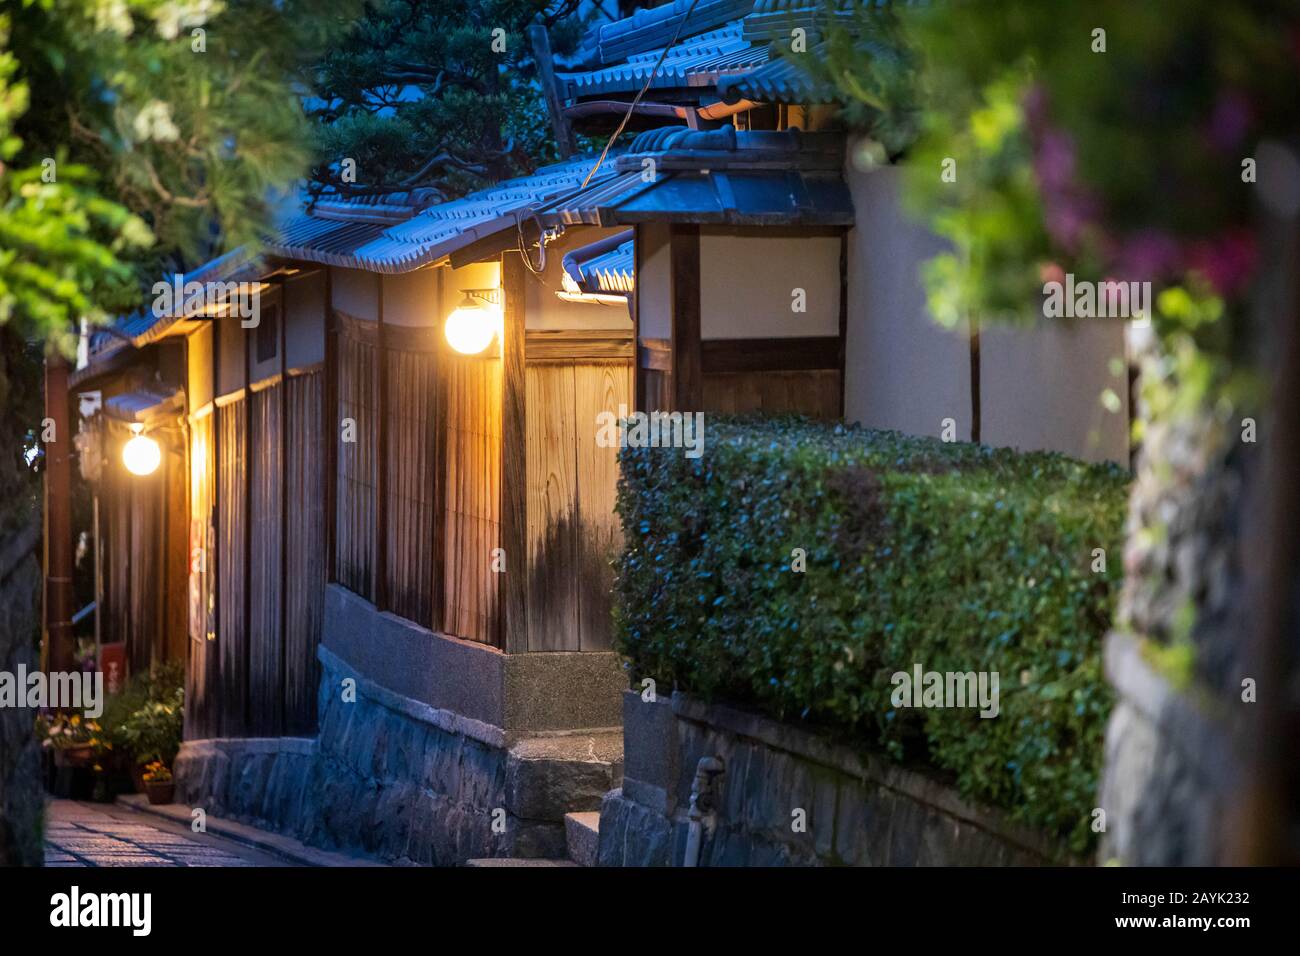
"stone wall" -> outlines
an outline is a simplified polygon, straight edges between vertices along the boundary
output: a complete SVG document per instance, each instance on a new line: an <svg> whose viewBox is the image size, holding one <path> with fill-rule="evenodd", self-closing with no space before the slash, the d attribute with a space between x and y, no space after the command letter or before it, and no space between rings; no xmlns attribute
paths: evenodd
<svg viewBox="0 0 1300 956"><path fill-rule="evenodd" d="M714 826L703 842L700 866L768 865L1030 865L1068 861L1059 848L992 811L966 804L951 790L922 775L832 743L800 729L729 707L707 705L681 694L647 703L633 690L624 696L624 776L622 788L607 795L601 805L598 862L607 866L681 866L686 844L690 795L697 765L702 757L718 757L724 766Z"/></svg>
<svg viewBox="0 0 1300 956"><path fill-rule="evenodd" d="M1106 825L1098 857L1130 866L1223 865L1233 833L1234 809L1242 803L1240 790L1245 771L1232 743L1232 725L1209 696L1177 691L1143 656L1138 638L1118 631L1107 638L1105 670L1118 695L1107 729L1100 807L1106 811Z"/></svg>
<svg viewBox="0 0 1300 956"><path fill-rule="evenodd" d="M520 735L402 696L370 680L323 646L318 738L230 739L185 742L175 765L179 800L213 814L284 832L321 848L364 853L399 863L452 865L483 856L561 857L565 854L563 814L598 808L603 794L621 781L621 739L613 732Z"/></svg>
<svg viewBox="0 0 1300 956"><path fill-rule="evenodd" d="M43 858L42 823L44 807L40 770L40 749L33 732L35 713L24 706L0 708L0 866L40 866ZM34 642L39 631L39 597L42 577L35 551L40 541L41 523L38 515L32 515L26 526L0 537L0 671L16 674L20 666L32 671L38 667Z"/></svg>

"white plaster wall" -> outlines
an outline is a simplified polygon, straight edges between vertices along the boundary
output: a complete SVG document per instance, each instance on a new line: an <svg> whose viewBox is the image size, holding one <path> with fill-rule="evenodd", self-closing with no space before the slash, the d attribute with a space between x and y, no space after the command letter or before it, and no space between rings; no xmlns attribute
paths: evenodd
<svg viewBox="0 0 1300 956"><path fill-rule="evenodd" d="M458 306L463 297L463 290L472 289L479 290L500 289L500 265L498 261L471 263L459 269L444 267L439 268L441 287L441 306L439 313L438 325L440 329L447 316Z"/></svg>
<svg viewBox="0 0 1300 956"><path fill-rule="evenodd" d="M410 273L384 276L384 320L386 325L414 327L426 327L439 326L445 317L440 311L442 293L440 274L446 270L436 267L428 267Z"/></svg>
<svg viewBox="0 0 1300 956"><path fill-rule="evenodd" d="M547 246L545 267L540 277L526 272L525 320L527 329L631 329L631 317L626 303L610 304L564 301L554 294L562 289L563 258L567 253L624 230L593 227L571 227L564 235Z"/></svg>
<svg viewBox="0 0 1300 956"><path fill-rule="evenodd" d="M291 369L310 366L325 361L325 271L318 270L299 277L291 277L284 282L283 292L285 303L287 350L287 367Z"/></svg>
<svg viewBox="0 0 1300 956"><path fill-rule="evenodd" d="M667 223L645 223L637 226L637 240L640 245L641 266L636 277L639 314L639 337L653 339L669 339L671 335L671 265L669 241L670 229Z"/></svg>
<svg viewBox="0 0 1300 956"><path fill-rule="evenodd" d="M839 331L839 236L782 235L763 235L760 230L737 231L708 227L701 229L700 244L701 298L701 338L706 339L837 336ZM795 289L803 289L805 312L793 311Z"/></svg>
<svg viewBox="0 0 1300 956"><path fill-rule="evenodd" d="M245 330L241 327L239 317L221 317L213 320L212 324L219 350L219 371L220 379L217 396L219 397L244 387L246 372L244 346Z"/></svg>
<svg viewBox="0 0 1300 956"><path fill-rule="evenodd" d="M901 170L893 166L861 172L852 166L853 148L845 174L855 203L857 226L850 232L846 361L846 419L870 426L938 436L944 417L955 418L959 439L970 438L970 351L966 332L945 330L930 318L919 274L922 263L944 249L945 242L905 215L899 204ZM1056 450L1084 460L1111 460L1127 465L1129 457L1127 374L1124 327L1119 321L1093 320L1072 325L1044 320L1032 327L985 326L980 332L981 440L987 444L1030 450ZM1102 393L1109 388L1121 400L1117 413L1105 410Z"/></svg>
<svg viewBox="0 0 1300 956"><path fill-rule="evenodd" d="M189 412L196 411L212 399L212 358L213 336L212 323L205 323L187 336L187 399Z"/></svg>
<svg viewBox="0 0 1300 956"><path fill-rule="evenodd" d="M964 331L945 330L930 319L918 270L923 262L943 249L943 241L906 217L898 202L900 170L889 166L868 172L857 171L850 163L845 173L856 211L856 226L849 232L845 402L845 419L871 427L893 429L908 433L939 436L944 418L955 419L958 439L969 440L971 423L969 341Z"/></svg>
<svg viewBox="0 0 1300 956"><path fill-rule="evenodd" d="M353 269L332 268L332 297L334 307L354 317L370 321L377 321L378 276L375 274Z"/></svg>
<svg viewBox="0 0 1300 956"><path fill-rule="evenodd" d="M1057 450L1087 461L1109 460L1129 464L1128 397L1124 322L1111 319L1080 320L1074 323L1043 319L1035 327L1023 329L987 328L981 334L982 439L989 444L1029 450ZM1117 412L1105 409L1101 396L1109 388L1120 399Z"/></svg>

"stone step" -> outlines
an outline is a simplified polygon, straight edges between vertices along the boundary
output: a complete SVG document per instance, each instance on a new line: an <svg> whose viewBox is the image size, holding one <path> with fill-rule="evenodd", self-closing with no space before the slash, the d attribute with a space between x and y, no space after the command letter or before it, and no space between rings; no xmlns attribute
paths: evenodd
<svg viewBox="0 0 1300 956"><path fill-rule="evenodd" d="M596 867L598 851L598 838L600 813L597 811L566 813L564 817L566 841L569 858L578 865L586 867Z"/></svg>
<svg viewBox="0 0 1300 956"><path fill-rule="evenodd" d="M497 858L480 858L467 860L463 866L480 868L501 867L575 867L579 865L570 860L551 859Z"/></svg>

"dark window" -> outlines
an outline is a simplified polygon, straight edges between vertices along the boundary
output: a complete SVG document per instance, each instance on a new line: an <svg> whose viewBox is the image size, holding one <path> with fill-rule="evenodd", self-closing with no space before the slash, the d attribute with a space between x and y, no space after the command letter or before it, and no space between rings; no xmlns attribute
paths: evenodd
<svg viewBox="0 0 1300 956"><path fill-rule="evenodd" d="M256 353L258 362L264 362L275 358L277 354L279 333L278 328L279 321L278 306L271 306L261 310L260 320L257 329L257 336Z"/></svg>

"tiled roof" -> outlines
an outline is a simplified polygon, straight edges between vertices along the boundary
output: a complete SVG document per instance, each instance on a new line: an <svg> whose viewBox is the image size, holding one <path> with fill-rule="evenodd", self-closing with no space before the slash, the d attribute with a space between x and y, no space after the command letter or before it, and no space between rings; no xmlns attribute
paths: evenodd
<svg viewBox="0 0 1300 956"><path fill-rule="evenodd" d="M618 177L545 207L538 215L547 224L628 225L646 221L747 225L852 225L853 204L840 172L843 142L836 133L742 132L726 127L708 132L666 127L641 134L615 163Z"/></svg>
<svg viewBox="0 0 1300 956"><path fill-rule="evenodd" d="M720 77L717 83L718 96L726 103L737 103L745 99L761 102L776 102L800 104L836 103L840 98L836 90L819 83L790 59L778 57L748 72ZM810 55L818 56L823 46L819 45L813 48Z"/></svg>
<svg viewBox="0 0 1300 956"><path fill-rule="evenodd" d="M566 291L589 294L593 293L615 295L632 293L635 283L634 234L630 229L601 239L572 251L563 258L564 273L562 278Z"/></svg>
<svg viewBox="0 0 1300 956"><path fill-rule="evenodd" d="M795 27L807 30L808 56L817 57L828 15L852 30L859 24L858 12L862 6L926 6L928 0L833 0L833 7L824 0L701 0L650 84L649 90L715 87L728 104L745 99L798 103L835 102L836 91L819 87L791 60L781 57L777 47L788 48ZM558 73L562 97L570 101L635 92L644 85L666 45L670 44L691 0L681 0L594 28L585 39L582 59L587 71Z"/></svg>
<svg viewBox="0 0 1300 956"><path fill-rule="evenodd" d="M153 312L151 297L149 304L131 313L117 318L109 328L98 328L89 335L88 366L73 373L70 382L74 386L80 381L89 377L122 350L131 347L139 347L161 338L174 323L180 319L179 315L158 315ZM227 281L256 266L257 259L248 249L241 247L213 259L195 270L181 274L184 282L204 282ZM176 272L162 277L161 281L171 283L177 278Z"/></svg>
<svg viewBox="0 0 1300 956"><path fill-rule="evenodd" d="M532 175L503 182L460 199L430 207L391 224L373 221L377 203L369 200L331 202L328 217L299 211L283 221L262 252L270 256L385 274L406 273L441 260L472 242L516 225L517 217L579 191L596 158L585 157L543 168ZM111 329L101 329L91 335L89 366L74 376L74 384L97 373L116 353L130 346L138 347L160 338L177 321L177 316L156 316L148 306L116 320ZM186 282L226 281L241 277L252 278L260 259L242 248L222 256L183 276ZM593 179L590 189L618 177L612 155ZM355 207L355 219L339 218Z"/></svg>
<svg viewBox="0 0 1300 956"><path fill-rule="evenodd" d="M745 72L768 62L767 45L755 45L742 36L742 20L736 20L722 27L682 41L671 49L653 77L649 89L663 89L713 86L723 76ZM662 47L632 55L623 63L582 73L558 74L562 96L567 99L639 91L654 70L663 51Z"/></svg>
<svg viewBox="0 0 1300 956"><path fill-rule="evenodd" d="M406 273L436 262L477 240L515 226L517 217L565 195L578 191L596 159L586 157L543 168L530 176L507 181L456 200L429 207L402 222L389 226L321 219L304 213L289 222L266 248L270 254L286 258L386 274ZM594 180L598 184L616 175L613 164L607 161Z"/></svg>
<svg viewBox="0 0 1300 956"><path fill-rule="evenodd" d="M594 27L585 35L580 52L582 62L589 67L599 67L622 62L637 54L661 50L672 42L680 27L680 37L692 37L744 17L754 6L754 0L695 0L695 7L686 23L681 25L681 19L691 7L692 0L675 0L670 3L651 9L640 9L628 17Z"/></svg>

